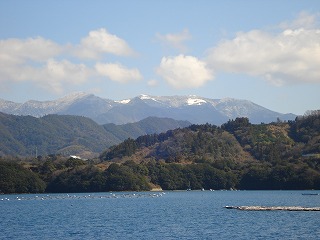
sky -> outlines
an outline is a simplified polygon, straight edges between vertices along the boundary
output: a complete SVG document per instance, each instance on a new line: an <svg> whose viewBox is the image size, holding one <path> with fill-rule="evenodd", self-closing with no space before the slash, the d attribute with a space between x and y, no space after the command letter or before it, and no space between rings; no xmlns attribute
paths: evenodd
<svg viewBox="0 0 320 240"><path fill-rule="evenodd" d="M303 114L308 110L320 109L320 0L237 0L201 0L197 1L185 0L126 0L108 1L64 0L51 1L41 0L1 0L0 8L0 98L16 102L24 102L28 100L53 100L75 92L88 92L107 99L122 100L145 94L156 96L193 95L214 99L228 98L245 99L275 111L285 113Z"/></svg>

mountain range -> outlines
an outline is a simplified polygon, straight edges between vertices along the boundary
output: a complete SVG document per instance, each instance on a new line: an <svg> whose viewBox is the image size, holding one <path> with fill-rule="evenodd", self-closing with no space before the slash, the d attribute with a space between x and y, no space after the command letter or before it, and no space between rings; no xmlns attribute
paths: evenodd
<svg viewBox="0 0 320 240"><path fill-rule="evenodd" d="M242 100L230 98L218 99L213 99L201 97L193 95L189 96L156 96L142 95L129 99L118 101L101 98L92 94L82 93L75 93L62 98L51 101L39 101L31 100L24 103L17 103L0 99L0 112L9 114L39 117L51 114L84 116L90 118L100 125L109 123L118 124L134 123L149 117L171 118L177 120L184 120L196 124L210 123L217 125L221 125L230 119L234 119L238 117L247 117L253 123L267 123L275 121L278 119L285 120L293 120L297 116L291 113L287 114L279 113L268 109L247 100Z"/></svg>

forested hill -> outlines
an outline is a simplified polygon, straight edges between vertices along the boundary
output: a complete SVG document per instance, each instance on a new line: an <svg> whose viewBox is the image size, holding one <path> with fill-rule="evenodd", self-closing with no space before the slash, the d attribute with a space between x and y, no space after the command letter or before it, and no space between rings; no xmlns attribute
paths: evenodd
<svg viewBox="0 0 320 240"><path fill-rule="evenodd" d="M168 162L190 162L228 160L244 161L248 160L263 161L275 163L300 159L307 155L315 155L320 154L320 113L316 111L309 115L296 118L296 121L282 122L281 121L268 124L251 124L247 118L238 118L231 120L219 127L210 124L198 125L194 125L181 129L170 130L165 133L140 136L136 140L128 139L118 145L113 146L107 150L101 155L101 159L109 161L115 160L128 159L128 158L139 161L152 159L161 160Z"/></svg>
<svg viewBox="0 0 320 240"><path fill-rule="evenodd" d="M92 120L84 117L72 116L68 116L48 115L41 118L37 118L29 116L17 116L0 113L0 133L1 137L0 142L0 155L4 156L8 155L17 156L30 156L41 155L57 154L58 153L70 154L81 153L85 155L86 152L99 152L106 146L114 144L117 140L114 136L106 131L103 127L98 125Z"/></svg>
<svg viewBox="0 0 320 240"><path fill-rule="evenodd" d="M151 179L152 184L156 184L165 189L183 189L189 187L198 189L202 187L207 189L211 188L270 189L320 189L320 111L314 111L308 115L298 118L294 121L265 124L251 124L247 118L238 118L231 120L219 127L210 124L200 125L192 125L186 128L169 131L165 133L142 136L135 140L128 139L120 144L110 148L101 155L101 161L124 163L119 165L117 172L126 171L136 171L137 167L143 168L147 178Z"/></svg>
<svg viewBox="0 0 320 240"><path fill-rule="evenodd" d="M134 140L130 138L119 144L111 147L102 153L99 160L83 160L53 155L22 162L10 162L0 158L0 193L29 192L81 192L104 191L120 191L129 190L134 191L149 190L154 187L160 188L164 190L187 189L277 189L320 189L320 111L314 111L293 121L285 122L280 121L268 124L251 124L247 118L238 118L231 120L219 127L210 124L196 125L168 131L164 133L144 135Z"/></svg>
<svg viewBox="0 0 320 240"><path fill-rule="evenodd" d="M234 136L221 128L208 124L204 125L192 125L186 128L180 129L170 130L165 133L140 136L135 140L130 138L119 144L111 147L100 156L101 160L113 161L130 159L139 162L153 159L158 161L162 160L168 163L174 162L179 163L183 163L211 161L227 161L231 160L238 161L254 160L241 146Z"/></svg>
<svg viewBox="0 0 320 240"><path fill-rule="evenodd" d="M103 126L99 125L91 119L84 117L65 115L49 115L39 118L28 116L18 116L0 113L0 156L28 156L56 154L71 155L79 155L85 158L100 154L106 148L119 143L129 137L134 138L145 134L158 133L169 130L190 125L190 123L185 121L176 121L171 119L161 118L148 118L136 123L121 125L108 124Z"/></svg>

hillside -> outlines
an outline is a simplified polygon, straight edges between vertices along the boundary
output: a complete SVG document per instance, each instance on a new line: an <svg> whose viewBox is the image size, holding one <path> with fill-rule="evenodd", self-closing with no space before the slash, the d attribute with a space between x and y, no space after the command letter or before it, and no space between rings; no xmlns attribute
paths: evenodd
<svg viewBox="0 0 320 240"><path fill-rule="evenodd" d="M180 129L170 130L165 133L140 136L136 140L128 139L118 145L113 146L104 152L101 156L101 160L108 160L119 159L129 157L132 159L146 160L150 159L163 160L166 162L195 162L201 160L211 161L230 160L239 161L250 160L270 162L275 164L287 160L302 159L305 154L320 154L320 114L315 111L312 115L299 117L295 121L283 122L276 122L268 124L253 124L246 118L238 118L231 120L219 127L210 124L198 125L192 125L188 127Z"/></svg>
<svg viewBox="0 0 320 240"><path fill-rule="evenodd" d="M65 158L56 155L46 156L26 162L18 159L21 164L6 162L6 158L0 159L3 163L0 173L0 192L32 192L36 191L57 192L128 191L140 191L149 190L155 187L166 190L185 189L273 189L320 189L320 111L316 111L292 121L286 122L280 121L268 124L253 124L246 118L238 118L231 120L219 127L209 124L197 125L171 130L164 133L143 135L135 139L128 139L117 145L110 147L100 155L101 162L84 160L72 158ZM56 119L55 123L62 120L55 116L47 116ZM29 179L37 183L33 186ZM12 176L21 176L21 180ZM28 117L29 121L33 119Z"/></svg>
<svg viewBox="0 0 320 240"><path fill-rule="evenodd" d="M243 161L252 160L253 158L243 150L239 143L233 135L213 125L206 124L204 125L192 125L189 127L181 129L170 130L165 133L147 135L138 137L136 140L128 139L121 143L110 148L102 154L100 158L103 160L111 160L124 158L124 160L129 159L135 160L139 162L154 159L158 161L162 160L166 162L176 162L183 163L207 161L209 162L218 161Z"/></svg>
<svg viewBox="0 0 320 240"><path fill-rule="evenodd" d="M176 121L171 119L149 118L136 123L119 126L113 124L101 126L89 118L76 116L62 115L49 115L39 118L28 116L17 116L0 113L0 156L10 155L13 156L28 156L56 154L69 155L78 155L86 158L96 156L106 148L118 143L128 138L135 138L138 136L153 133L158 133L171 129L188 126L191 123L180 121Z"/></svg>
<svg viewBox="0 0 320 240"><path fill-rule="evenodd" d="M17 116L0 113L0 123L1 139L0 143L1 149L0 155L6 155L29 156L55 154L60 153L64 155L81 154L85 156L91 153L97 153L107 146L110 146L119 140L112 136L114 135L107 133L104 128L96 123L92 120L84 117L72 116L68 116L48 115L41 118L37 118L29 116Z"/></svg>
<svg viewBox="0 0 320 240"><path fill-rule="evenodd" d="M169 131L165 133L142 136L135 140L129 139L103 152L100 157L102 161L115 162L125 165L130 161L132 166L147 167L148 176L153 184L159 185L165 189L183 189L188 187L188 181L191 188L228 188L253 189L320 189L320 115L318 110L311 114L298 118L294 121L265 124L251 124L247 118L237 118L224 123L221 128L210 124L200 125L192 125L186 128Z"/></svg>

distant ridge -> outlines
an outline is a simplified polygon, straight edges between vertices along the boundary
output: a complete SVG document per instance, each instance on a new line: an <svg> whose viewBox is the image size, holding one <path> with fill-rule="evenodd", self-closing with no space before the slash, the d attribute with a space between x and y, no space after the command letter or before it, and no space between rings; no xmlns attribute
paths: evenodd
<svg viewBox="0 0 320 240"><path fill-rule="evenodd" d="M31 100L24 103L16 103L0 99L0 111L8 114L21 115L28 115L36 117L41 117L50 114L69 115L84 116L90 118L99 124L105 124L109 123L120 124L133 123L149 117L171 118L177 120L183 120L198 124L208 123L220 125L230 119L234 119L238 117L248 117L251 123L268 123L278 120L294 120L296 115L290 113L288 114L279 113L268 109L247 100L242 100L230 98L218 99L213 99L205 98L193 95L189 96L151 96L143 94L134 98L117 101L98 97L92 94L82 93L75 93L53 101L37 101Z"/></svg>

